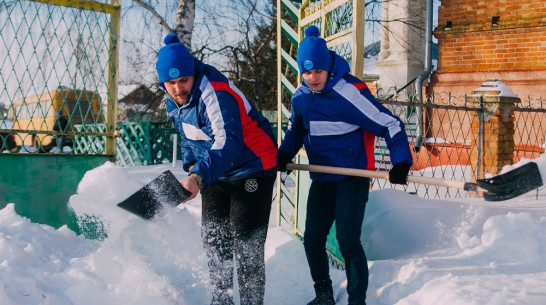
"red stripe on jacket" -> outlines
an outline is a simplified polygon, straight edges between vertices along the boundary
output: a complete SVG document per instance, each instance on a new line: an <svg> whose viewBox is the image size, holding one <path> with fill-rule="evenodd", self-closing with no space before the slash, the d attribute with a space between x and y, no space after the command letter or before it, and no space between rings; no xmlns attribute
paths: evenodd
<svg viewBox="0 0 546 305"><path fill-rule="evenodd" d="M228 85L230 84L223 82L209 82L215 91L225 91L234 97L238 104L240 115L243 135L244 143L261 161L263 169L266 170L276 166L276 152L277 150L273 142L264 130L262 130L252 118L247 114L243 98Z"/></svg>
<svg viewBox="0 0 546 305"><path fill-rule="evenodd" d="M352 83L352 85L356 87L359 91L364 88L368 88L366 84L364 83Z"/></svg>
<svg viewBox="0 0 546 305"><path fill-rule="evenodd" d="M375 165L375 156L374 152L375 146L375 135L365 130L364 133L364 146L367 158L367 164L366 169L371 170L376 170ZM352 83L352 84L356 89L360 91L361 89L368 88L366 84L364 83Z"/></svg>

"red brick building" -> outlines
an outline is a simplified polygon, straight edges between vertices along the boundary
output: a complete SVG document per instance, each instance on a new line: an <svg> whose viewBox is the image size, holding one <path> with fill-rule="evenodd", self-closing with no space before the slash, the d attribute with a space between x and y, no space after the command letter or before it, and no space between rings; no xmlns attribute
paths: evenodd
<svg viewBox="0 0 546 305"><path fill-rule="evenodd" d="M451 92L454 97L469 94L483 82L490 78L497 78L506 84L524 101L528 97L546 99L546 0L450 0L441 2L438 14L438 26L433 33L438 40L439 49L437 70L433 73L427 92Z"/></svg>

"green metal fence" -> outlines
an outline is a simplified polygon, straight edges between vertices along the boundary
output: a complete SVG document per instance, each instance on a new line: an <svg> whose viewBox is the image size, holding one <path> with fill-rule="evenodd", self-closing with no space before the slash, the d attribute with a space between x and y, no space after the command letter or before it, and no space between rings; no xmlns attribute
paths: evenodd
<svg viewBox="0 0 546 305"><path fill-rule="evenodd" d="M141 122L137 123L118 123L118 130L116 164L125 167L144 165L163 164L161 163L172 162L173 158L174 145L180 143L181 139L177 129L171 127L166 123ZM98 137L81 135L76 137L74 145L74 149L76 153L84 153L104 150L105 140L103 137ZM107 127L103 124L97 124L95 125L83 125L77 126L79 131L102 133ZM180 148L176 148L177 159L181 159Z"/></svg>

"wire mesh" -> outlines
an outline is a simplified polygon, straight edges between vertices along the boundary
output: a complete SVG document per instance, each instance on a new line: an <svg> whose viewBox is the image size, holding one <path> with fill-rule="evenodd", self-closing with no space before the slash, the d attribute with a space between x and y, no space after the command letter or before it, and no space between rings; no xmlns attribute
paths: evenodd
<svg viewBox="0 0 546 305"><path fill-rule="evenodd" d="M19 152L52 152L61 150L63 144L69 147L68 152L76 153L72 148L74 139L78 131L76 125L104 123L108 91L108 72L112 65L109 42L112 36L111 14L107 12L109 6L98 1L49 1L56 4L49 4L45 1L16 1L0 0L0 54L5 54L4 60L0 62L0 100L1 112L0 131L3 139L12 138ZM6 144L1 149L9 148Z"/></svg>
<svg viewBox="0 0 546 305"><path fill-rule="evenodd" d="M409 175L414 175L454 181L475 181L479 176L480 168L472 168L471 163L473 156L480 155L484 148L478 146L480 134L472 131L473 115L477 115L482 109L466 103L466 96L454 97L447 93L435 93L427 96L425 104L419 104L395 101L382 101L393 113L401 118L404 122L411 146L414 150L414 165ZM524 158L533 159L544 153L546 120L546 110L543 106L543 99L529 99L514 107L514 128L513 132L514 142L513 160L508 165L517 163ZM391 184L386 180L373 179L373 189L392 188L403 189L408 192L417 194L424 198L446 199L451 198L463 198L475 195L474 193L456 189L412 183L405 186ZM379 170L389 170L391 166L388 149L382 139L376 139L376 148L375 152L376 166ZM423 130L424 141L418 152L415 152L416 126L416 110L419 106L423 108L424 117ZM412 100L412 96L405 99Z"/></svg>

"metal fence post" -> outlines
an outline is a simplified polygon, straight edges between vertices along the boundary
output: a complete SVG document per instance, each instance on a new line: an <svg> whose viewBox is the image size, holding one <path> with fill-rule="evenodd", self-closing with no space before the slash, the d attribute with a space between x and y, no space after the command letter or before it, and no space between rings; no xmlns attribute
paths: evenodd
<svg viewBox="0 0 546 305"><path fill-rule="evenodd" d="M178 135L176 134L172 134L173 150L173 154L172 165L173 169L176 165L177 157L177 145L178 147L177 141Z"/></svg>
<svg viewBox="0 0 546 305"><path fill-rule="evenodd" d="M476 169L476 179L480 179L481 168L483 152L484 130L483 131L484 121L484 116L485 110L483 104L483 96L480 96L479 102L478 119L478 143L477 147L478 151L478 157Z"/></svg>

